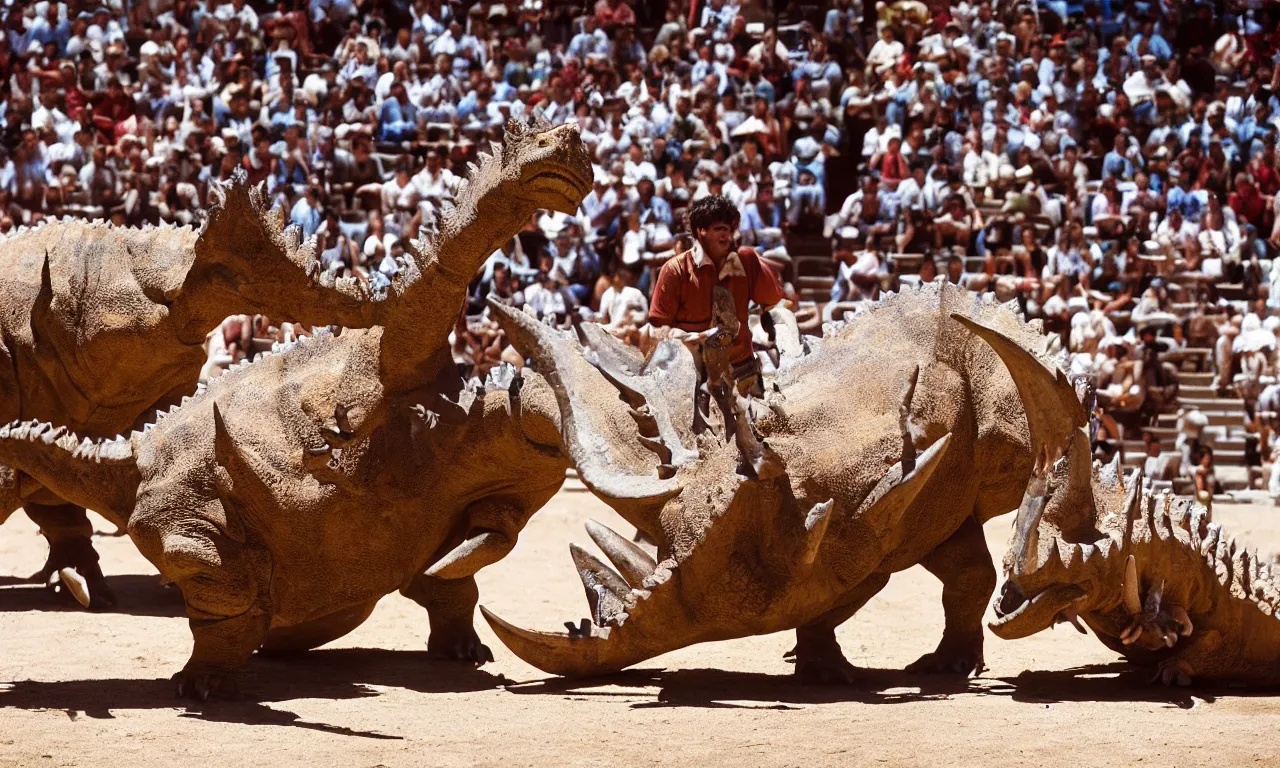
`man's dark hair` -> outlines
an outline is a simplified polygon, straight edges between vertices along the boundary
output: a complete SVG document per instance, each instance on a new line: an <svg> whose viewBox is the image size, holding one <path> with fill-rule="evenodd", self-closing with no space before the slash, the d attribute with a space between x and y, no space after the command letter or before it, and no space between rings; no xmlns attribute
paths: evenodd
<svg viewBox="0 0 1280 768"><path fill-rule="evenodd" d="M688 214L689 229L694 232L700 229L706 229L718 223L728 224L732 228L737 228L740 221L740 213L730 200L720 195L710 195L695 202L689 207Z"/></svg>

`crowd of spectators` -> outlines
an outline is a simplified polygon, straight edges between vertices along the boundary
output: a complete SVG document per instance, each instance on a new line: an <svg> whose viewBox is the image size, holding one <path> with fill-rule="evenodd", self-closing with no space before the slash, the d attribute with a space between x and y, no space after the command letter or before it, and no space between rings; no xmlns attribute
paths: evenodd
<svg viewBox="0 0 1280 768"><path fill-rule="evenodd" d="M741 240L782 276L785 294L808 331L887 289L938 278L993 292L1061 335L1069 366L1096 386L1103 452L1177 407L1178 370L1198 366L1215 373L1213 388L1245 398L1259 464L1270 459L1270 422L1280 405L1274 382L1280 280L1280 168L1275 147L1280 120L1280 9L1261 0L1064 2L800 0L591 0L109 0L42 2L4 5L0 167L0 232L50 216L101 217L122 225L199 223L213 184L243 168L317 245L326 268L378 287L399 269L407 240L436 225L480 147L501 138L505 122L539 109L554 125L576 120L594 163L594 187L576 216L541 213L484 265L453 337L459 366L478 375L512 354L484 308L492 296L544 317L594 319L625 341L639 340L657 267L689 246L683 210L708 194L726 196L741 213ZM1200 419L1182 412L1183 472L1205 493L1216 482ZM237 320L226 340L252 337L267 320Z"/></svg>

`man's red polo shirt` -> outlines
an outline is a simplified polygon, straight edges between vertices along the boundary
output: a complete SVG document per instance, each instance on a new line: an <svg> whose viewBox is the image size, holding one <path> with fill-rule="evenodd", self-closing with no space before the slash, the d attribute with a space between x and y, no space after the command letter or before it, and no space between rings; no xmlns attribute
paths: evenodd
<svg viewBox="0 0 1280 768"><path fill-rule="evenodd" d="M713 261L703 253L700 245L695 244L694 248L671 258L661 268L652 294L649 321L653 326L668 326L691 332L708 330L711 322L713 288L723 284L733 296L740 327L732 349L732 363L738 365L752 357L751 334L747 321L749 300L763 307L770 307L784 299L779 279L772 269L762 264L754 248L744 247L737 251L743 274L726 274L722 279Z"/></svg>

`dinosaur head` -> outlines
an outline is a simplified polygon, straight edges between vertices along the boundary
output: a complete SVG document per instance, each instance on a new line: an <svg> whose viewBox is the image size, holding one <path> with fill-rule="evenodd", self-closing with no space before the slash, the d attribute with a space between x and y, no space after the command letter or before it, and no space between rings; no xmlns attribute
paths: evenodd
<svg viewBox="0 0 1280 768"><path fill-rule="evenodd" d="M848 479L848 508L827 497L818 497L789 475L787 462L806 460L780 441L776 449L754 435L771 433L770 419L782 418L758 402L741 400L720 410L737 415L737 430L724 414L717 428L710 428L696 403L697 374L691 354L680 343L663 344L645 359L590 325L569 337L519 312L492 304L514 346L530 359L554 392L559 406L560 440L584 484L621 515L659 541L656 560L618 534L592 522L587 530L613 568L579 547L570 550L586 593L592 617L565 634L534 632L515 627L481 608L496 633L516 654L540 669L562 675L604 674L689 644L780 630L822 613L837 590L832 569L817 565L825 559L856 556L858 537L883 535L898 526L901 516L945 459L951 438L946 434L919 450L904 442L897 412L876 415L854 433L860 442L844 451L872 469Z"/></svg>
<svg viewBox="0 0 1280 768"><path fill-rule="evenodd" d="M1064 621L1076 624L1077 614L1102 615L1121 605L1135 602L1126 592L1137 588L1129 556L1128 521L1142 498L1140 470L1126 480L1122 477L1118 459L1105 467L1090 465L1088 436L1081 430L1068 455L1058 462L1047 475L1033 477L1017 515L1013 542L1003 562L1005 580L993 601L994 620L988 625L995 634L1008 640L1025 637Z"/></svg>
<svg viewBox="0 0 1280 768"><path fill-rule="evenodd" d="M261 313L278 320L321 326L331 324L362 328L373 323L375 309L363 284L356 279L335 278L320 266L315 238L305 242L299 228L287 225L287 211L270 207L265 185L249 186L244 171L237 168L229 182L212 184L213 197L206 220L194 244L194 257L183 284L170 303L182 340L192 343L203 341L205 334L228 314Z"/></svg>
<svg viewBox="0 0 1280 768"><path fill-rule="evenodd" d="M426 363L445 344L465 297L467 286L487 259L519 232L536 211L543 208L572 214L591 189L591 164L575 123L553 127L537 112L527 120L509 120L503 145L492 145L492 154L482 156L478 165L471 165L468 181L457 194L456 204L443 215L438 232L407 245L409 258L389 289L386 309L381 312L384 378L393 389L407 388L431 374Z"/></svg>

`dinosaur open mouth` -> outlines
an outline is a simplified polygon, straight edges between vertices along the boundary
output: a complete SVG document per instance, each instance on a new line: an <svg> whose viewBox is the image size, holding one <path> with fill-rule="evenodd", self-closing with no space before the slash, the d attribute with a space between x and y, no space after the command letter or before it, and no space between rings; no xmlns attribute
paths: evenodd
<svg viewBox="0 0 1280 768"><path fill-rule="evenodd" d="M1007 581L992 605L996 618L987 625L995 634L1003 639L1017 639L1026 637L1051 627L1060 620L1069 621L1068 613L1076 602L1085 596L1085 592L1076 585L1055 585L1029 598L1023 595L1017 584Z"/></svg>
<svg viewBox="0 0 1280 768"><path fill-rule="evenodd" d="M577 210L580 202L591 190L590 184L574 174L569 173L562 169L544 170L535 174L526 181L529 191L542 196L551 196L557 199L546 207L572 216Z"/></svg>

